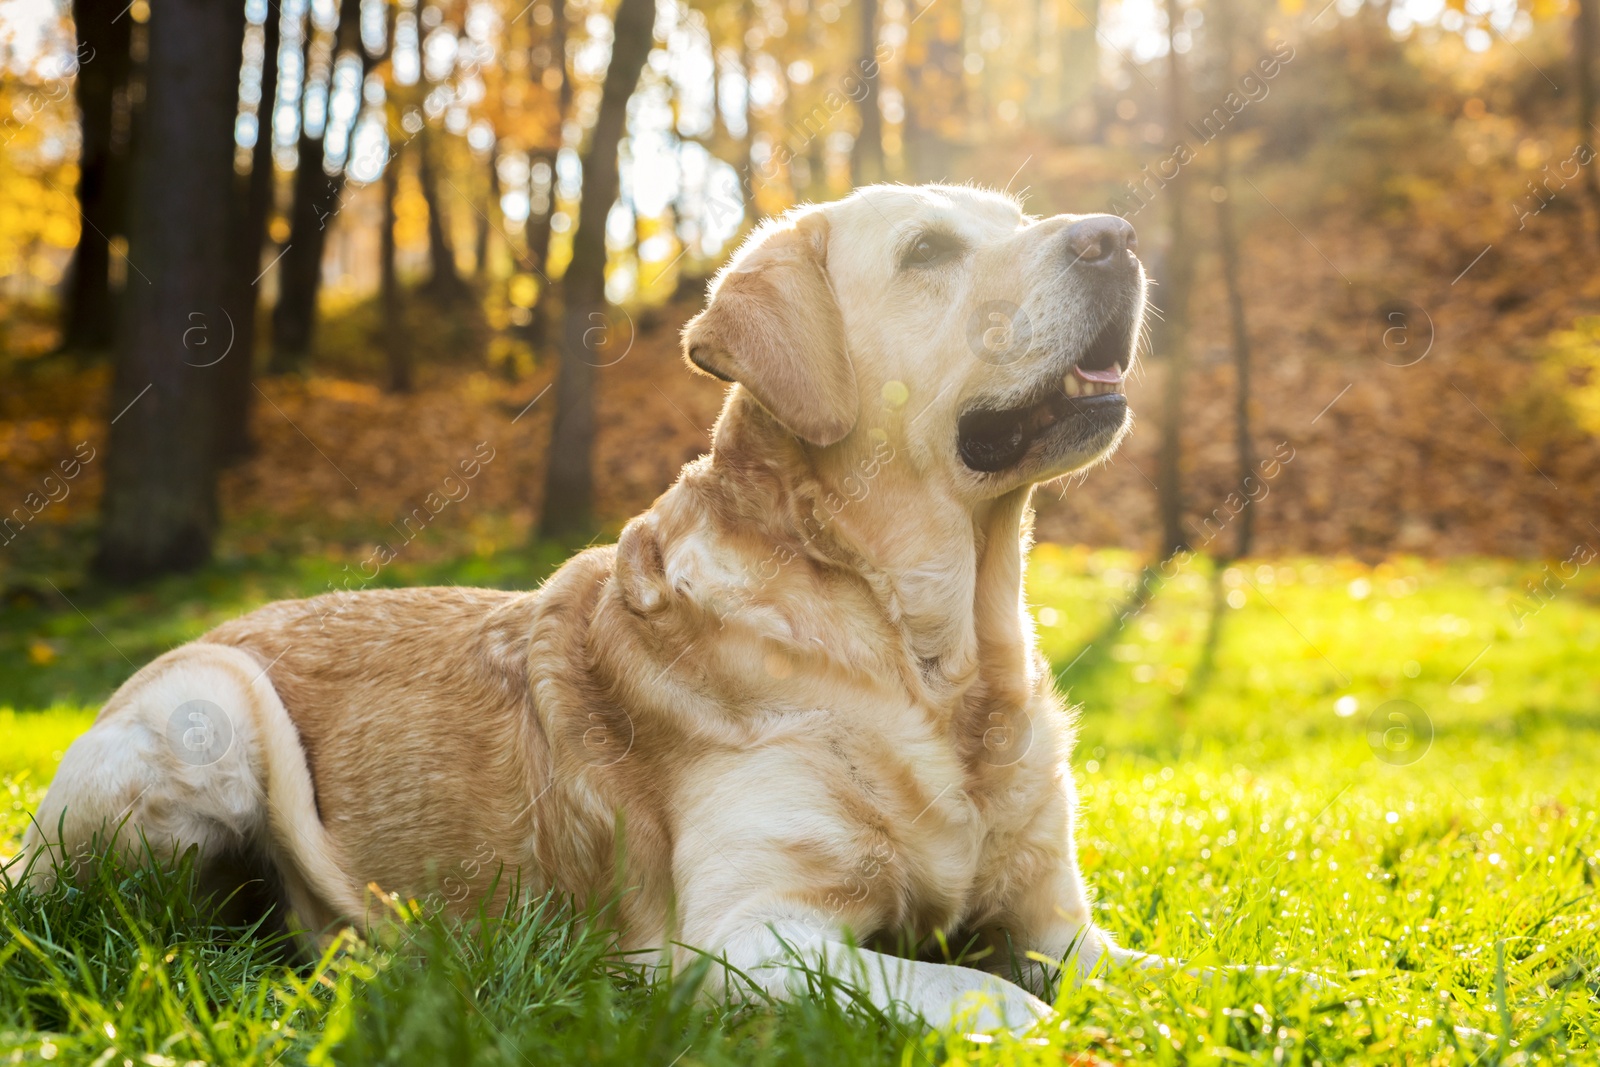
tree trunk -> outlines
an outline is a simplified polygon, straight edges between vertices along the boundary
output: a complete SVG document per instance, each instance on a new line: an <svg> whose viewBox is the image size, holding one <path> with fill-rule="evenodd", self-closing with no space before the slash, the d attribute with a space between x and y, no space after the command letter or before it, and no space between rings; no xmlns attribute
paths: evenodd
<svg viewBox="0 0 1600 1067"><path fill-rule="evenodd" d="M723 99L721 51L713 38L708 37L711 48L711 104L712 120L711 143L708 149L713 156L720 156L722 147L730 143L732 137L727 125Z"/></svg>
<svg viewBox="0 0 1600 1067"><path fill-rule="evenodd" d="M807 194L809 199L820 200L825 198L829 195L826 143L822 136L810 137L807 156L808 168Z"/></svg>
<svg viewBox="0 0 1600 1067"><path fill-rule="evenodd" d="M805 54L794 50L794 39L786 39L786 47L779 48L775 57L775 71L779 82L780 102L776 124L779 131L772 137L768 155L769 163L765 176L773 185L788 186L784 191L788 202L799 202L799 186L796 162L792 148L788 143L794 119L795 87L789 74L793 56Z"/></svg>
<svg viewBox="0 0 1600 1067"><path fill-rule="evenodd" d="M550 179L547 201L543 211L535 211L531 203L524 231L531 265L540 280L539 296L530 312L527 336L537 359L552 347L549 327L551 306L557 295L549 278L548 263L552 216L557 207L556 164L563 134L557 129L554 146L530 155L530 168L542 162L548 167ZM550 0L552 14L550 63L560 74L557 103L559 120L564 123L570 115L573 89L567 70L567 47L568 33L565 0Z"/></svg>
<svg viewBox="0 0 1600 1067"><path fill-rule="evenodd" d="M313 344L323 255L328 231L340 210L345 171L331 176L324 171L324 136L309 137L302 126L294 177L289 241L279 265L279 294L273 317L273 350L269 369L275 374L297 372L305 366ZM356 49L367 67L368 58L359 41L359 0L341 0L333 56L334 64L342 53ZM308 31L305 45L306 71L317 34Z"/></svg>
<svg viewBox="0 0 1600 1067"><path fill-rule="evenodd" d="M925 61L909 66L906 72L907 84L903 100L902 153L908 178L920 182L950 180L957 170L956 147L940 126L940 120L968 114L971 106L964 84L965 28L948 39L935 24L939 20L930 19L910 28L919 39L914 47L924 52ZM964 19L959 6L947 12L949 18L958 21Z"/></svg>
<svg viewBox="0 0 1600 1067"><path fill-rule="evenodd" d="M455 301L465 295L467 289L456 264L454 245L438 186L437 162L434 158L435 148L430 131L425 125L418 138L419 182L428 210L427 233L431 275L426 287L431 295L443 302Z"/></svg>
<svg viewBox="0 0 1600 1067"><path fill-rule="evenodd" d="M289 240L278 266L279 292L272 319L273 341L270 369L275 375L300 371L309 356L314 333L316 305L327 224L332 220L332 205L335 200L334 181L323 173L323 139L301 136L298 148L298 163L294 173Z"/></svg>
<svg viewBox="0 0 1600 1067"><path fill-rule="evenodd" d="M263 26L263 59L257 140L252 150L250 174L237 184L241 186L235 202L236 242L231 270L229 308L234 334L234 347L219 368L219 460L225 464L244 458L252 449L249 427L252 402L262 248L273 204L275 185L271 123L277 92L277 63L282 19L276 9L269 7Z"/></svg>
<svg viewBox="0 0 1600 1067"><path fill-rule="evenodd" d="M118 0L73 0L73 14L78 39L76 96L81 116L81 148L77 194L82 220L62 305L62 349L106 349L112 344L114 308L109 277L111 236L123 229L128 172L126 155L114 141L117 93L125 88L132 62L129 46L133 19L118 17L126 6Z"/></svg>
<svg viewBox="0 0 1600 1067"><path fill-rule="evenodd" d="M382 339L388 373L388 390L398 393L410 392L413 387L413 367L409 339L404 323L404 307L397 273L396 214L402 146L397 146L385 165L382 178L383 216L380 238L380 304L383 316Z"/></svg>
<svg viewBox="0 0 1600 1067"><path fill-rule="evenodd" d="M1075 22L1082 19L1084 25L1071 25L1060 29L1061 47L1057 63L1058 91L1053 103L1054 119L1057 128L1077 138L1086 135L1093 124L1089 109L1098 79L1100 48L1099 33L1100 3L1096 0L1076 0L1057 16ZM1090 121L1075 121L1081 117Z"/></svg>
<svg viewBox="0 0 1600 1067"><path fill-rule="evenodd" d="M238 80L245 18L243 5L205 0L165 0L152 11L149 27L148 92L131 199L130 276L118 328L118 353L111 400L111 422L96 571L113 580L132 580L197 566L209 558L217 517L215 451L216 371L197 367L206 344L220 343L229 261L228 241Z"/></svg>
<svg viewBox="0 0 1600 1067"><path fill-rule="evenodd" d="M481 280L487 279L490 241L492 226L491 220L498 211L501 192L498 171L498 143L490 149L487 168L485 200L478 219L474 253L475 257L474 268L475 276Z"/></svg>
<svg viewBox="0 0 1600 1067"><path fill-rule="evenodd" d="M1250 417L1251 385L1251 355L1246 312L1240 275L1240 259L1230 189L1229 133L1225 131L1218 139L1217 190L1215 194L1220 256L1228 302L1236 373L1236 449L1239 491L1246 499L1254 500L1248 485L1256 476ZM1255 508L1248 503L1239 515L1234 558L1248 557L1252 547Z"/></svg>
<svg viewBox="0 0 1600 1067"><path fill-rule="evenodd" d="M1594 144L1596 131L1594 124L1596 99L1595 70L1595 56L1600 35L1600 0L1577 0L1573 29L1573 61L1575 70L1577 115L1576 119L1578 140L1585 144ZM1600 176L1595 165L1584 167L1584 182L1587 195L1594 208L1600 214Z"/></svg>
<svg viewBox="0 0 1600 1067"><path fill-rule="evenodd" d="M549 327L549 308L554 295L548 276L548 256L552 233L551 218L556 206L555 151L549 151L531 156L530 168L542 162L549 166L550 184L545 210L535 211L530 202L530 210L524 229L530 265L540 280L540 289L535 305L531 308L527 334L536 358L541 355L550 347Z"/></svg>
<svg viewBox="0 0 1600 1067"><path fill-rule="evenodd" d="M791 150L803 151L805 155L805 199L819 201L829 197L829 178L827 166L826 136L803 126L804 142L800 145L790 144ZM807 0L803 22L807 28L805 38L801 43L802 54L821 55L827 47L829 39L826 26L817 15L822 0ZM785 137L791 136L795 129L786 123L784 127ZM809 109L801 103L802 123ZM815 78L806 95L815 90Z"/></svg>
<svg viewBox="0 0 1600 1067"><path fill-rule="evenodd" d="M1193 254L1186 225L1185 204L1188 183L1186 168L1180 167L1163 191L1168 207L1168 242L1163 264L1164 284L1155 291L1162 300L1163 317L1156 322L1155 339L1157 352L1164 352L1168 364L1164 392L1157 483L1162 532L1162 552L1164 559L1189 546L1182 524L1184 505L1181 468L1184 387L1188 368L1188 306L1193 274ZM1182 21L1176 0L1165 0L1169 41L1169 63L1166 143L1176 144L1183 140L1184 79L1180 54L1171 42Z"/></svg>
<svg viewBox="0 0 1600 1067"><path fill-rule="evenodd" d="M862 81L864 91L858 104L860 126L851 154L853 184L859 186L880 181L884 178L884 157L882 139L882 116L879 98L879 73L876 52L878 33L878 0L858 0L860 49L857 70L852 73Z"/></svg>
<svg viewBox="0 0 1600 1067"><path fill-rule="evenodd" d="M1240 272L1240 258L1231 197L1231 129L1224 129L1217 138L1216 185L1211 196L1215 203L1219 253L1228 304L1236 372L1235 423L1238 491L1245 500L1254 501L1250 485L1257 478L1250 421L1251 381L1251 357L1247 318ZM1212 35L1217 48L1217 63L1227 84L1234 84L1235 26L1233 0L1217 0L1212 11L1214 26ZM1239 515L1233 559L1247 557L1252 549L1255 510L1253 504L1247 503Z"/></svg>
<svg viewBox="0 0 1600 1067"><path fill-rule="evenodd" d="M742 110L744 130L739 147L740 156L738 166L741 194L746 206L746 216L752 226L758 225L764 217L756 198L756 184L752 154L754 142L754 112L751 89L753 74L754 54L748 42L753 24L755 0L743 0L740 8L741 18L741 30L739 56L741 75L743 79Z"/></svg>
<svg viewBox="0 0 1600 1067"><path fill-rule="evenodd" d="M592 456L594 433L594 388L596 356L591 349L592 330L605 314L606 219L619 191L618 147L624 131L627 104L638 82L651 47L655 8L654 0L621 0L614 18L614 39L597 118L583 162L582 187L571 260L564 277L563 341L540 532L546 537L585 533L592 525Z"/></svg>
<svg viewBox="0 0 1600 1067"><path fill-rule="evenodd" d="M552 39L553 60L558 66L560 77L558 96L558 113L562 122L570 118L574 87L569 75L568 54L569 26L565 0L551 0L553 18L551 31Z"/></svg>

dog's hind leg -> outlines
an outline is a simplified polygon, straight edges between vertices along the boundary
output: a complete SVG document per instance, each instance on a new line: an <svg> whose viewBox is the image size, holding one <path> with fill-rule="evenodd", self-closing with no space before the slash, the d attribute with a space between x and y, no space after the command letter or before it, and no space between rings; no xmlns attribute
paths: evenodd
<svg viewBox="0 0 1600 1067"><path fill-rule="evenodd" d="M136 674L112 696L91 728L69 747L24 842L21 864L34 886L50 885L59 871L78 878L96 853L112 847L137 860L149 849L157 858L170 859L198 847L204 884L213 887L242 856L273 870L302 928L320 932L340 920L360 921L363 895L342 870L316 812L313 788L303 749L287 711L257 657L235 647L197 642L167 653Z"/></svg>

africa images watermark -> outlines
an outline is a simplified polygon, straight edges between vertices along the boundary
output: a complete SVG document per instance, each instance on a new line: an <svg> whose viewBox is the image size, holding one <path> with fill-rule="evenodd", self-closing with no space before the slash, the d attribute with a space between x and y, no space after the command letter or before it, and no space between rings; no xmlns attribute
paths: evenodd
<svg viewBox="0 0 1600 1067"><path fill-rule="evenodd" d="M71 95L73 80L82 66L95 58L95 50L86 43L81 43L75 53L66 59L60 72L46 76L51 85L46 89L28 89L6 115L0 118L0 132L5 133L0 145L9 145L14 138L25 129L50 105L66 99Z"/></svg>
<svg viewBox="0 0 1600 1067"><path fill-rule="evenodd" d="M1589 543L1583 542L1574 547L1565 559L1561 560L1554 569L1547 563L1543 569L1543 580L1528 579L1524 585L1526 596L1513 597L1508 606L1519 630L1523 628L1527 619L1537 614L1576 578L1582 568L1597 559L1597 552Z"/></svg>
<svg viewBox="0 0 1600 1067"><path fill-rule="evenodd" d="M1141 581L1129 597L1116 621L1119 626L1143 610L1166 583L1176 578L1194 557L1213 543L1226 527L1247 509L1264 501L1270 493L1273 483L1297 454L1293 446L1285 439L1274 447L1273 456L1262 460L1257 464L1258 475L1245 476L1238 489L1231 491L1218 507L1212 509L1197 526L1192 519L1187 520L1198 536L1194 543L1173 553L1155 567L1147 568Z"/></svg>
<svg viewBox="0 0 1600 1067"><path fill-rule="evenodd" d="M87 440L76 445L73 456L58 462L55 469L41 480L39 489L28 492L19 505L0 518L0 537L4 537L3 544L11 544L27 526L50 506L64 501L71 493L71 482L81 474L85 466L96 458L97 452Z"/></svg>
<svg viewBox="0 0 1600 1067"><path fill-rule="evenodd" d="M860 59L845 73L835 87L826 91L820 102L800 117L788 119L781 133L775 137L767 158L759 165L749 159L738 168L742 173L738 188L749 182L776 183L812 142L828 133L839 116L852 106L859 107L871 97L872 87L882 73L882 66L896 56L896 48L886 43L879 43L871 57ZM741 197L730 190L708 190L707 210L710 217L722 223L742 216L747 208Z"/></svg>
<svg viewBox="0 0 1600 1067"><path fill-rule="evenodd" d="M1202 549L1210 545L1223 530L1248 507L1264 501L1271 491L1271 483L1296 456L1296 450L1285 440L1275 445L1273 457L1263 460L1258 464L1259 478L1254 475L1247 476L1241 481L1240 489L1230 492L1219 507L1215 508L1202 520L1195 531L1199 536L1196 547Z"/></svg>
<svg viewBox="0 0 1600 1067"><path fill-rule="evenodd" d="M176 707L169 716L165 733L170 750L182 761L196 767L210 766L218 762L231 750L234 734L231 717L222 707L207 699L192 699Z"/></svg>
<svg viewBox="0 0 1600 1067"><path fill-rule="evenodd" d="M841 513L852 504L865 499L870 492L872 482L882 470L896 458L897 452L886 436L875 442L872 454L859 462L854 473L843 478L839 486L844 495L834 492L826 493L801 520L804 533L802 546L809 546L824 534ZM783 567L798 557L798 550L779 543L758 566L756 588L763 587L778 576Z"/></svg>
<svg viewBox="0 0 1600 1067"><path fill-rule="evenodd" d="M433 520L454 503L460 503L471 494L470 484L495 457L497 452L486 440L476 446L472 457L459 461L452 472L444 477L436 488L429 491L411 511L389 525L401 536L397 542L381 541L376 544L372 553L358 564L354 572L348 563L343 569L344 579L342 585L336 584L337 579L330 580L326 585L333 593L351 593L359 591L377 578L383 568L398 558L402 550L423 533ZM321 611L319 617L324 624L327 618L340 614L337 598L333 598Z"/></svg>
<svg viewBox="0 0 1600 1067"><path fill-rule="evenodd" d="M845 74L837 87L827 91L821 102L800 118L789 120L757 176L768 183L778 180L798 155L798 151L827 132L837 117L850 105L860 105L870 97L872 84L879 78L882 66L895 55L895 48L880 42L871 57L862 59Z"/></svg>
<svg viewBox="0 0 1600 1067"><path fill-rule="evenodd" d="M1156 195L1178 176L1181 170L1197 158L1199 149L1217 139L1250 105L1265 100L1270 92L1270 84L1296 56L1294 48L1286 40L1273 43L1269 54L1260 58L1224 97L1219 105L1213 107L1196 121L1190 120L1185 124L1198 142L1192 146L1189 140L1178 141L1165 159L1141 168L1141 177L1126 182L1126 193L1113 198L1107 210L1124 218L1132 218L1154 201Z"/></svg>
<svg viewBox="0 0 1600 1067"><path fill-rule="evenodd" d="M1550 164L1543 166L1543 179L1537 186L1531 178L1527 183L1530 196L1514 201L1511 207L1517 219L1519 231L1525 229L1529 219L1537 216L1556 199L1557 195L1566 188L1567 184L1576 179L1583 168L1595 160L1595 152L1588 143L1579 143L1572 149L1567 158L1557 165L1557 172L1552 175ZM1532 207L1523 207L1524 199L1532 202ZM1542 196L1540 192L1547 193L1548 197Z"/></svg>
<svg viewBox="0 0 1600 1067"><path fill-rule="evenodd" d="M1424 709L1410 700L1398 698L1389 700L1375 707L1366 720L1365 735L1368 746L1374 757L1381 762L1393 767L1408 767L1422 759L1431 749L1435 734L1434 722Z"/></svg>

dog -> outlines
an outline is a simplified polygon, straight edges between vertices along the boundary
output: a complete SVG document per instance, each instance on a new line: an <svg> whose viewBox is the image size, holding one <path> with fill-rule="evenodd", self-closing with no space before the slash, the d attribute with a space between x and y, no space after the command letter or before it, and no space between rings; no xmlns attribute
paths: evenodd
<svg viewBox="0 0 1600 1067"><path fill-rule="evenodd" d="M1007 196L966 186L870 186L829 205L799 207L757 228L718 275L682 337L688 364L730 384L710 449L610 545L579 552L535 592L432 588L344 593L268 605L156 659L125 683L68 751L24 842L34 883L78 870L94 848L197 853L210 878L268 869L300 931L312 939L382 919L368 886L468 915L517 893L613 899L621 949L662 951L663 966L685 966L700 951L724 961L709 984L724 989L735 971L775 996L801 996L809 968L846 976L880 1008L904 1004L934 1025L1023 1026L1046 1017L1054 964L1081 976L1107 960L1149 964L1095 925L1074 849L1073 715L1055 691L1021 594L1034 487L1104 461L1132 425L1122 384L1136 353L1147 291L1132 225L1112 215L1029 217ZM885 943L925 945L940 932L1003 948L989 957L1021 961L1020 986L984 970L888 954Z"/></svg>

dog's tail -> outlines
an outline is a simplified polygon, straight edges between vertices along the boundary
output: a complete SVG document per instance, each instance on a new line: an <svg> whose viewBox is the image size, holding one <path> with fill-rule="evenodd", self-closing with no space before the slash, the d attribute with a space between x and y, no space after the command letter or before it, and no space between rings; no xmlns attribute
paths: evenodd
<svg viewBox="0 0 1600 1067"><path fill-rule="evenodd" d="M365 892L348 873L338 848L319 817L307 758L296 728L268 674L267 663L241 648L201 641L172 650L137 673L114 694L91 728L70 745L22 845L25 877L39 888L50 885L61 868L74 878L93 850L110 846L136 857L148 850L173 857L196 845L203 860L242 850L259 852L280 875L291 907L308 930L321 933L346 922L365 926Z"/></svg>
<svg viewBox="0 0 1600 1067"><path fill-rule="evenodd" d="M251 685L252 707L259 730L257 750L261 763L269 851L285 881L292 902L305 920L324 927L341 920L365 927L366 899L361 883L350 877L338 847L327 832L319 814L308 761L296 727L264 668L257 667ZM328 909L320 912L311 901L296 899L305 888ZM244 652L233 650L241 658L248 658Z"/></svg>

